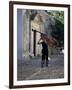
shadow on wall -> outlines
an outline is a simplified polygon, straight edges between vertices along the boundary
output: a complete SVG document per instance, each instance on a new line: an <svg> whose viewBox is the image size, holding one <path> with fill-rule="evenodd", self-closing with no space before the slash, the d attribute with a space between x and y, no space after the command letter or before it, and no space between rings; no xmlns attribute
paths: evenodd
<svg viewBox="0 0 72 90"><path fill-rule="evenodd" d="M23 53L22 48L22 9L17 9L17 59L20 60L21 59L22 60L23 59L22 54Z"/></svg>

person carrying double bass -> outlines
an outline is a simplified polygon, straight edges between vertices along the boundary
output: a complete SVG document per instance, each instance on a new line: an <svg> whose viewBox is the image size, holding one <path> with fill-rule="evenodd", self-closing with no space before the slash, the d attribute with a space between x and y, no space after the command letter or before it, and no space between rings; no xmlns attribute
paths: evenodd
<svg viewBox="0 0 72 90"><path fill-rule="evenodd" d="M42 44L42 56L41 63L41 67L43 67L45 62L47 68L48 66L48 44L43 34L41 34L41 38L39 39L38 44Z"/></svg>

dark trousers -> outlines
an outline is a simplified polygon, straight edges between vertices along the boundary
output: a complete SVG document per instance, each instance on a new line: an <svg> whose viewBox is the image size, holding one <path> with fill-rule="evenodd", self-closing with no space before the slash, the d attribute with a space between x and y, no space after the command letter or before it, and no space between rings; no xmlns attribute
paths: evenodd
<svg viewBox="0 0 72 90"><path fill-rule="evenodd" d="M48 52L44 52L46 53L42 53L42 58L41 65L43 68L43 65L45 62L47 67L48 65Z"/></svg>

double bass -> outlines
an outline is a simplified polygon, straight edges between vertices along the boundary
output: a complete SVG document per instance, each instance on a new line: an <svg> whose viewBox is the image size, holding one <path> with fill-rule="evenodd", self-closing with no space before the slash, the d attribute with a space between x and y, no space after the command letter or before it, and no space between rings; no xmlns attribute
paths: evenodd
<svg viewBox="0 0 72 90"><path fill-rule="evenodd" d="M37 32L41 34L41 38L42 40L46 40L47 43L49 47L58 47L59 43L56 39L52 37L48 37L47 34L45 34L39 31L31 29L33 30L31 31L33 31Z"/></svg>

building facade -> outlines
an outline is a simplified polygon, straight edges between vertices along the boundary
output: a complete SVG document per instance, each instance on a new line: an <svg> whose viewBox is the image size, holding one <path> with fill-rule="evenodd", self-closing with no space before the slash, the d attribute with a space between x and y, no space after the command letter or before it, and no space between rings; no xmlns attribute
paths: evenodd
<svg viewBox="0 0 72 90"><path fill-rule="evenodd" d="M41 49L42 49L41 45L38 45L37 43L40 38L40 33L36 33L38 32L34 33L32 30L32 29L35 30L36 30L48 35L48 37L51 37L52 27L51 29L51 24L54 25L55 25L55 21L53 17L49 16L45 11L41 10L36 10L36 14L35 14L33 19L31 19L31 13L32 15L31 10L19 10L18 13L18 17L17 21L18 19L17 23L18 21L17 28L18 26L17 33L17 51L18 59L23 59L24 61L24 57L25 58L29 59L27 58L35 56L40 56L41 54ZM54 53L55 53L53 48L49 47L48 48L49 52L49 56Z"/></svg>

